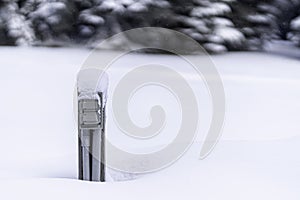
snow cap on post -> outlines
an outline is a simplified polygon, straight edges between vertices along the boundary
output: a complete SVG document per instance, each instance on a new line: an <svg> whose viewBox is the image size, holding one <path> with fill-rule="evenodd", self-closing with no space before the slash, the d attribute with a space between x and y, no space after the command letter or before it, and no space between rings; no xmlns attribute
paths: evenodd
<svg viewBox="0 0 300 200"><path fill-rule="evenodd" d="M89 68L91 69L86 69L82 70L78 73L77 80L77 88L79 95L78 94L78 99L98 99L98 93L102 92L104 102L103 103L103 107L106 103L108 86L108 82L109 82L107 73L101 70L93 68Z"/></svg>

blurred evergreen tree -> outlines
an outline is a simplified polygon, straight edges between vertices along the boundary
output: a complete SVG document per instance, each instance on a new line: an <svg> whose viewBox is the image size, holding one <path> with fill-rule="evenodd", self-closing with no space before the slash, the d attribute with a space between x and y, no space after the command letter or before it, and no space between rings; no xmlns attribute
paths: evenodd
<svg viewBox="0 0 300 200"><path fill-rule="evenodd" d="M73 1L63 0L47 0L49 1L41 0L28 0L23 3L23 8L21 9L25 16L30 20L36 36L37 40L36 45L61 45L71 41L75 27L77 13L77 9Z"/></svg>
<svg viewBox="0 0 300 200"><path fill-rule="evenodd" d="M120 15L118 17L122 30L126 30L131 28L152 26L157 27L163 27L179 31L188 35L203 45L205 49L211 52L224 52L228 50L238 49L243 45L245 38L241 32L237 29L229 18L229 14L232 12L228 0L169 0L157 3L154 2L141 4L144 6L136 6L138 9L133 10L127 9Z"/></svg>
<svg viewBox="0 0 300 200"><path fill-rule="evenodd" d="M288 39L292 41L297 44L300 48L300 13L299 16L298 16L291 21L290 26L290 31L288 35Z"/></svg>
<svg viewBox="0 0 300 200"><path fill-rule="evenodd" d="M285 40L288 39L288 35L291 30L291 24L292 20L293 20L300 15L300 0L274 0L274 5L278 11L274 12L274 16L277 18L273 21L275 21L277 26L277 34L278 38Z"/></svg>
<svg viewBox="0 0 300 200"><path fill-rule="evenodd" d="M163 27L179 31L188 35L196 40L207 50L211 52L221 52L237 50L253 50L262 49L265 41L276 39L285 39L294 41L299 44L299 32L300 0L83 0L0 0L0 45L57 45L76 44L92 46L98 42L124 30L140 27Z"/></svg>
<svg viewBox="0 0 300 200"><path fill-rule="evenodd" d="M174 3L172 9L177 15L178 23L174 26L170 28L180 31L188 35L197 41L204 46L204 48L210 52L224 52L228 50L233 50L240 49L245 41L244 35L237 29L232 21L229 17L232 12L231 6L231 1L225 0L192 0L183 2L179 0ZM184 9L182 9L181 5L184 5Z"/></svg>
<svg viewBox="0 0 300 200"><path fill-rule="evenodd" d="M230 17L235 25L245 36L247 40L242 49L243 50L255 50L260 49L264 46L264 41L271 37L275 24L275 18L273 12L274 7L273 0L237 0L232 2L231 6L232 8L232 12Z"/></svg>
<svg viewBox="0 0 300 200"><path fill-rule="evenodd" d="M21 13L19 8L18 1L14 0L1 0L0 3L0 45L28 45L32 44L32 43L35 38L33 30L30 25L30 22L26 20L25 16Z"/></svg>
<svg viewBox="0 0 300 200"><path fill-rule="evenodd" d="M90 0L83 2L80 0L76 0L76 4L79 9L79 14L77 20L77 32L80 39L89 43L96 41L102 40L122 31L134 28L139 27L151 26L154 19L155 13L152 13L152 8L156 7L156 6L161 8L169 4L164 0Z"/></svg>

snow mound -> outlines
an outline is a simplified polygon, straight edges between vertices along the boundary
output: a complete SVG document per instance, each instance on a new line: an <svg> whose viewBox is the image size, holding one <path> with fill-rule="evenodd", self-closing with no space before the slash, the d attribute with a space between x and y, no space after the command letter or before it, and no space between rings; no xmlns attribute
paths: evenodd
<svg viewBox="0 0 300 200"><path fill-rule="evenodd" d="M224 45L212 43L206 43L203 45L206 50L210 52L219 53L223 53L227 51L227 49Z"/></svg>
<svg viewBox="0 0 300 200"><path fill-rule="evenodd" d="M291 22L291 28L294 30L300 30L300 16L296 18Z"/></svg>
<svg viewBox="0 0 300 200"><path fill-rule="evenodd" d="M283 200L281 199L300 200L299 192L300 178L299 168L300 158L297 154L300 147L300 108L299 104L300 76L299 60L267 53L239 52L220 55L211 57L221 75L225 89L227 110L223 133L221 139L210 156L202 161L198 159L202 136L200 135L183 157L171 166L158 172L144 175L133 181L108 183L94 183L77 180L77 134L73 116L72 100L77 73L80 69L80 65L89 52L81 49L41 48L32 49L0 47L1 56L0 86L3 96L0 106L1 131L0 150L0 186L2 199L23 199L40 200L67 199L78 200L99 198L125 200L144 199L148 200L166 198L175 200L186 198L193 200L206 199L220 199L245 200L262 199ZM155 62L184 70L189 67L186 61L169 55L144 55L134 54L124 58L123 62L119 63L114 73L122 73L126 67L135 66L141 62ZM200 126L209 121L209 107L202 95L206 87L202 80L198 80L192 71L183 71L183 75L200 96L199 105L203 116ZM145 115L137 115L142 107L149 99L143 98L139 107L132 110L132 115L137 117ZM160 98L170 105L170 100L162 98L156 92L150 90L149 96ZM122 179L133 177L129 174L122 177L117 174L112 176ZM110 125L115 122L110 112L108 118ZM109 132L113 134L117 129L108 125ZM122 137L116 137L122 144L126 143ZM171 114L172 118L177 112ZM202 59L198 55L196 59Z"/></svg>
<svg viewBox="0 0 300 200"><path fill-rule="evenodd" d="M104 71L92 68L90 69L85 69L80 71L77 78L77 86L79 94L79 99L85 98L92 99L97 99L98 97L97 93L100 92L103 94L104 103L103 107L105 105L107 97L108 86L109 78L108 80L108 75Z"/></svg>
<svg viewBox="0 0 300 200"><path fill-rule="evenodd" d="M85 13L81 13L79 16L79 20L82 24L83 23L94 25L100 25L104 24L104 19L100 16L91 14L87 12L83 12Z"/></svg>
<svg viewBox="0 0 300 200"><path fill-rule="evenodd" d="M223 41L226 41L235 44L239 44L246 39L244 35L241 32L234 28L228 27L217 27L215 31L214 30L214 34L219 36L225 40Z"/></svg>
<svg viewBox="0 0 300 200"><path fill-rule="evenodd" d="M197 7L192 10L191 15L191 16L202 17L214 15L220 15L225 14L231 12L231 7L224 3L213 3L211 4L210 4L206 7Z"/></svg>
<svg viewBox="0 0 300 200"><path fill-rule="evenodd" d="M31 17L42 17L46 18L50 16L55 14L57 11L58 10L63 10L67 9L65 4L61 2L46 2L48 3L44 3L39 6L38 9L30 14Z"/></svg>

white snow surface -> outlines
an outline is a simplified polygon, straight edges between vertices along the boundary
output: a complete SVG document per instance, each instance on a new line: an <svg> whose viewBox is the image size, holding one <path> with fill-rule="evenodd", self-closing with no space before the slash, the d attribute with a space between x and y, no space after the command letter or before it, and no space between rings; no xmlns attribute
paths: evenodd
<svg viewBox="0 0 300 200"><path fill-rule="evenodd" d="M81 65L89 52L85 50L74 49L20 48L1 47L0 72L1 93L0 116L1 129L0 152L0 194L2 199L93 199L97 198L110 199L230 199L239 200L265 199L280 200L285 199L300 200L300 158L298 154L300 147L300 92L300 60L266 53L231 53L212 57L223 81L226 97L226 118L221 139L212 153L204 160L198 160L203 138L209 126L211 110L209 96L204 83L188 70L184 68L182 73L199 96L200 124L198 136L195 142L182 158L169 167L158 172L141 176L134 180L123 182L93 183L76 180L77 174L77 136L72 102L77 75ZM166 127L167 133L158 139L158 144L173 137L170 130L178 128L176 121L179 112L176 101L162 89L153 86L133 96L134 103L129 106L130 114L136 123L146 124L150 122L145 113L149 113L148 106L160 102L165 105L167 117ZM180 59L166 55L129 55L116 63L115 69L108 72L110 79L110 86L115 86L118 82L112 78L114 74L121 75L131 66L145 62L158 62L165 65L169 64L176 69L190 66ZM109 111L108 116L108 131L111 141L127 149L140 148L150 149L157 144L150 141L134 146L137 142L118 134L117 128L112 126L113 120ZM149 97L145 98L146 93Z"/></svg>

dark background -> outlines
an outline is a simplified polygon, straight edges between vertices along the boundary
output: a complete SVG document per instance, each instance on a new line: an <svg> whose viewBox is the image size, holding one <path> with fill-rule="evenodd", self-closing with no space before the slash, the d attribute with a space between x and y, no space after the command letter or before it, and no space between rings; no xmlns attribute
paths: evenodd
<svg viewBox="0 0 300 200"><path fill-rule="evenodd" d="M59 46L78 46L91 47L96 43L119 32L133 28L151 26L168 28L182 32L197 40L208 52L217 53L231 51L237 51L262 50L266 42L273 40L283 40L290 41L300 47L300 0L0 0L0 45Z"/></svg>

